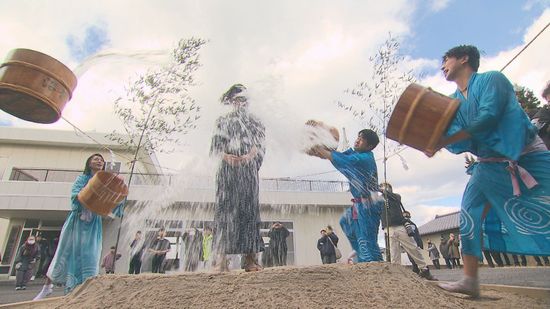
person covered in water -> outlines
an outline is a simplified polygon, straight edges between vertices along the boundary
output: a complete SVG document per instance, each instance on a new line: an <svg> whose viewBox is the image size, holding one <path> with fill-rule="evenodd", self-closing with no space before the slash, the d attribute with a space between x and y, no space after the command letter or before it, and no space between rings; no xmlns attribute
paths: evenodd
<svg viewBox="0 0 550 309"><path fill-rule="evenodd" d="M265 127L259 119L248 111L249 99L247 95L247 88L241 84L234 84L222 96L220 100L222 104L233 106L231 111L217 119L210 149L210 155L220 160L216 176L216 208L214 217L215 231L215 238L214 245L217 256L216 267L219 271L229 271L226 255L231 254L242 254L245 260L243 268L247 271L257 271L262 269L256 261L256 256L263 244L260 235L259 184L259 170L262 164L265 152Z"/></svg>

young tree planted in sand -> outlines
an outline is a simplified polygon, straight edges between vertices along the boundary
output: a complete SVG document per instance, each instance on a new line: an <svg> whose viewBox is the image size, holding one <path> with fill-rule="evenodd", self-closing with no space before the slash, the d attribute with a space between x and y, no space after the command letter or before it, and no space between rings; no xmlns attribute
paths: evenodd
<svg viewBox="0 0 550 309"><path fill-rule="evenodd" d="M195 85L193 74L200 67L199 56L199 50L207 42L202 39L191 38L186 40L182 38L171 54L170 62L167 66L148 72L131 83L124 98L120 97L115 102L115 113L122 121L127 136L120 135L115 131L107 136L112 140L135 150L127 186L130 187L139 150L143 147L148 153L173 151L175 146L179 143L180 136L195 128L195 123L200 117L200 108L189 94L189 89ZM122 214L117 234L115 250L117 254L122 222L125 214Z"/></svg>
<svg viewBox="0 0 550 309"><path fill-rule="evenodd" d="M371 76L364 81L359 82L354 88L345 90L346 93L359 100L358 102L346 103L342 101L338 101L338 106L352 113L354 117L360 119L364 126L374 131L381 137L381 141L383 153L383 174L384 182L387 182L387 161L390 157L398 156L400 159L404 168L408 169L406 162L400 153L405 147L387 138L385 133L389 119L398 99L405 87L416 80L412 70L404 68L404 57L399 53L400 45L399 41L390 34L388 38L378 49L375 55L370 57L369 60L372 65L372 71ZM386 248L387 258L389 262L389 241L386 234Z"/></svg>
<svg viewBox="0 0 550 309"><path fill-rule="evenodd" d="M121 119L125 131L123 136L114 130L108 137L112 140L134 149L144 148L147 152L152 153L156 151L163 152L172 152L180 141L180 137L195 128L195 123L200 117L200 108L189 94L190 88L196 84L193 75L200 66L199 57L199 50L207 42L202 39L181 39L171 53L170 61L168 65L148 72L133 81L126 90L126 96L118 98L115 102L115 114Z"/></svg>

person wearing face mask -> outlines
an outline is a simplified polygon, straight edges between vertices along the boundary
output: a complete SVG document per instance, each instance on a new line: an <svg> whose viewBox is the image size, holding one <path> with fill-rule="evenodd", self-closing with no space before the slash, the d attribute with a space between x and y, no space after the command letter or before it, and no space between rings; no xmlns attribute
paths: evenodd
<svg viewBox="0 0 550 309"><path fill-rule="evenodd" d="M25 290L27 284L34 272L34 268L38 260L40 260L40 248L36 241L35 236L31 235L26 241L19 249L18 254L15 260L16 276L16 285L15 290Z"/></svg>
<svg viewBox="0 0 550 309"><path fill-rule="evenodd" d="M102 217L86 208L79 202L78 195L96 173L104 169L105 162L101 154L93 154L86 160L83 174L78 176L72 187L70 198L71 202L71 209L61 231L57 249L46 274L46 281L41 291L33 300L38 300L52 294L54 283L65 286L65 293L69 293L88 278L98 275L101 256L102 242ZM122 202L111 212L118 217L122 215Z"/></svg>

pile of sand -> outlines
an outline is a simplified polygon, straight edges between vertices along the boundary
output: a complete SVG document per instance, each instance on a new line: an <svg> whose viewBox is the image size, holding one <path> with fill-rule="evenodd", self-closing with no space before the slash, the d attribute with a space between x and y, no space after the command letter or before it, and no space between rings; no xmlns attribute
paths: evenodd
<svg viewBox="0 0 550 309"><path fill-rule="evenodd" d="M144 274L135 276L127 275L103 275L88 281L68 296L41 304L33 304L31 308L228 308L428 308L550 308L550 301L495 291L483 291L481 299L474 300L466 296L448 293L420 278L405 268L384 263L369 263L350 266L341 264L305 267L270 268L260 272L248 273L237 271L222 274L212 273L186 273L175 275Z"/></svg>

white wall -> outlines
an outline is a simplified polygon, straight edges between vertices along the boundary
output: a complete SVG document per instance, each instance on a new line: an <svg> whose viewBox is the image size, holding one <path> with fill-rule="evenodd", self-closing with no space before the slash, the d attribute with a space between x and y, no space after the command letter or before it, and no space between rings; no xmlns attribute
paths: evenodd
<svg viewBox="0 0 550 309"><path fill-rule="evenodd" d="M2 158L0 161L0 174L2 174L2 180L9 180L12 167L23 168L65 169L72 170L83 170L87 158L94 153L100 153L108 162L110 159L110 153L93 147L65 147L53 145L48 146L32 145L6 144L0 145L0 151ZM121 172L129 172L129 166L124 159L119 156L116 161L124 160L121 165ZM146 171L146 166L139 161L136 166L139 170ZM125 153L128 158L133 156L129 153Z"/></svg>
<svg viewBox="0 0 550 309"><path fill-rule="evenodd" d="M5 244L6 236L8 232L9 220L1 218L0 219L0 253L3 253L3 251Z"/></svg>

